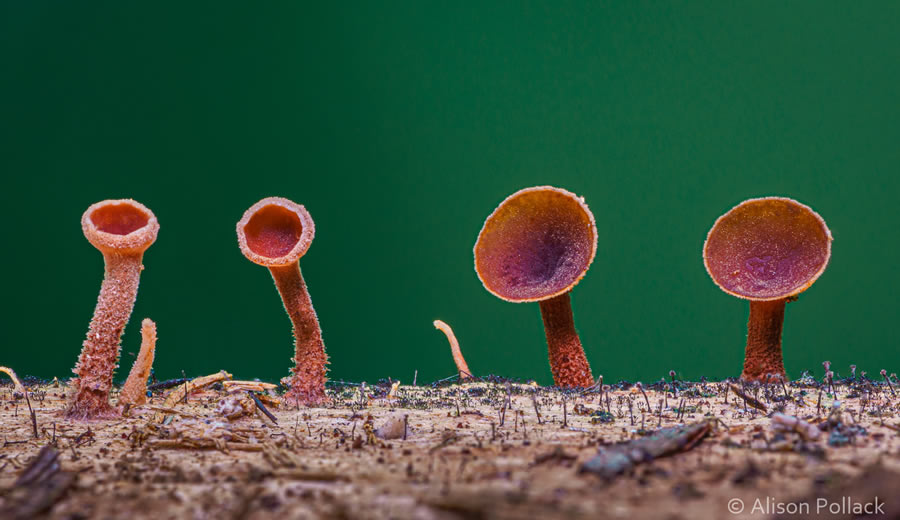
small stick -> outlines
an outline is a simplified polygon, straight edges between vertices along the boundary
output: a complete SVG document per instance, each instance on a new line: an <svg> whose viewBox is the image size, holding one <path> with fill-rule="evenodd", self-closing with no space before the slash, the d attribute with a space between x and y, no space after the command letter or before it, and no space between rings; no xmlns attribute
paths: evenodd
<svg viewBox="0 0 900 520"><path fill-rule="evenodd" d="M184 383L184 395L179 395L180 388L171 392L165 400L162 406L164 408L173 408L176 404L190 393L201 388L227 379L231 379L232 375L223 370L217 373L196 378L195 379ZM152 422L161 422L165 419L165 414L161 412L157 412L152 419Z"/></svg>
<svg viewBox="0 0 900 520"><path fill-rule="evenodd" d="M36 415L31 406L27 390L24 394L26 402L28 406L33 429L33 434L35 439L39 438L38 430L36 420Z"/></svg>
<svg viewBox="0 0 900 520"><path fill-rule="evenodd" d="M783 377L780 377L778 378L780 382L785 395L788 398L792 397L787 388Z"/></svg>
<svg viewBox="0 0 900 520"><path fill-rule="evenodd" d="M677 397L677 395L676 378L675 380L676 372L673 370L668 371L672 381L672 383L673 397Z"/></svg>
<svg viewBox="0 0 900 520"><path fill-rule="evenodd" d="M252 398L257 408L267 416L274 424L278 424L277 418L270 412L256 395L252 392L247 391L248 395Z"/></svg>
<svg viewBox="0 0 900 520"><path fill-rule="evenodd" d="M185 378L177 378L175 379L168 380L149 385L147 389L152 392L160 390L164 390L180 385L189 380Z"/></svg>
<svg viewBox="0 0 900 520"><path fill-rule="evenodd" d="M151 440L146 443L150 448L159 449L218 449L216 442L208 439L190 439L176 440L161 439L157 440ZM258 452L263 451L263 445L225 441L220 444L222 448L228 450Z"/></svg>
<svg viewBox="0 0 900 520"><path fill-rule="evenodd" d="M278 388L278 385L270 383L266 383L258 381L223 381L222 384L225 390L230 392L234 390L252 391L261 392Z"/></svg>
<svg viewBox="0 0 900 520"><path fill-rule="evenodd" d="M532 393L532 400L537 419L539 425L543 423L542 422L541 416L536 397L536 394L537 390L535 389Z"/></svg>
<svg viewBox="0 0 900 520"><path fill-rule="evenodd" d="M735 385L731 384L730 386L732 391L736 395L744 400L745 404L762 411L765 412L767 411L767 406L763 403L753 397L748 395Z"/></svg>
<svg viewBox="0 0 900 520"><path fill-rule="evenodd" d="M460 381L471 378L472 376L471 372L461 352L458 341L451 327L441 320L435 320L433 323L436 329L441 330L446 336L450 345L453 358L459 373L459 379Z"/></svg>

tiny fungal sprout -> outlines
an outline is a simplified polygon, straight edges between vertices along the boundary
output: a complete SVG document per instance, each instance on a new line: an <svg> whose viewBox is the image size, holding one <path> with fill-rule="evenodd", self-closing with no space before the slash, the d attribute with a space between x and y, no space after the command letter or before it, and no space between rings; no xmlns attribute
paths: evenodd
<svg viewBox="0 0 900 520"><path fill-rule="evenodd" d="M896 396L893 386L889 377L888 376L886 369L881 369L880 373L887 383L891 392L892 396Z"/></svg>
<svg viewBox="0 0 900 520"><path fill-rule="evenodd" d="M295 341L295 365L290 383L290 388L285 397L289 402L301 405L317 405L326 401L325 387L327 358L324 347L319 323L298 264L299 259L305 254L314 237L315 230L313 220L303 206L284 198L269 197L259 201L247 210L237 225L239 247L246 258L257 264L268 267L293 325Z"/></svg>
<svg viewBox="0 0 900 520"><path fill-rule="evenodd" d="M98 201L87 209L82 218L82 229L89 242L104 255L105 272L98 300L78 362L73 371L77 376L73 381L65 414L67 418L85 420L109 418L117 414L111 406L108 398L119 357L121 335L130 317L137 294L144 251L152 245L157 237L159 226L157 219L147 207L132 199Z"/></svg>
<svg viewBox="0 0 900 520"><path fill-rule="evenodd" d="M856 380L856 371L857 367L854 363L854 365L850 365L852 379Z"/></svg>
<svg viewBox="0 0 900 520"><path fill-rule="evenodd" d="M457 339L451 327L446 323L441 320L433 320L433 326L444 333L450 345L452 356L457 367L460 381L470 379L473 377L463 356Z"/></svg>
<svg viewBox="0 0 900 520"><path fill-rule="evenodd" d="M510 302L538 302L543 319L551 369L555 384L561 387L590 387L594 382L574 321L569 293L585 275L596 254L597 232L593 215L581 197L562 189L546 186L523 189L509 196L487 218L478 236L474 251L476 273L486 289L498 298Z"/></svg>
<svg viewBox="0 0 900 520"><path fill-rule="evenodd" d="M120 393L118 403L122 405L137 406L147 402L147 383L153 363L157 338L156 324L148 318L142 321L142 341L139 353L125 382Z"/></svg>
<svg viewBox="0 0 900 520"><path fill-rule="evenodd" d="M713 280L725 293L750 301L750 314L742 380L764 382L770 375L786 378L781 344L785 305L811 286L825 270L831 255L832 235L824 220L810 208L789 198L768 197L746 200L718 218L709 233L703 248L704 265Z"/></svg>

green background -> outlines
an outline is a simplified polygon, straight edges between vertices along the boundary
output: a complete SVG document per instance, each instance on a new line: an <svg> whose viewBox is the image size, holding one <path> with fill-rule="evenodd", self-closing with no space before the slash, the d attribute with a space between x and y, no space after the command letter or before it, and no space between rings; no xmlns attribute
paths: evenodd
<svg viewBox="0 0 900 520"><path fill-rule="evenodd" d="M274 380L287 375L293 348L289 322L267 270L246 260L236 247L235 224L245 209L264 196L282 195L305 205L316 221L317 237L301 263L322 327L333 379L374 381L381 378L428 382L454 373L447 342L431 321L440 318L454 326L472 371L551 381L538 305L504 303L483 289L473 271L472 247L484 219L504 197L522 187L549 183L583 195L597 218L600 246L591 270L573 293L576 322L596 376L654 381L674 369L687 378L737 376L741 368L748 304L717 290L702 267L701 245L714 219L744 198L786 195L813 206L827 221L835 237L831 266L813 288L788 307L784 343L787 370L794 377L829 358L844 375L850 362L876 376L880 368L897 371L898 214L900 137L900 2L359 2L196 2L180 3L7 1L0 12L0 101L2 108L2 316L0 361L24 374L69 376L89 324L102 276L102 257L83 238L78 220L89 204L107 198L133 197L151 207L162 225L158 240L147 253L137 303L123 340L123 378L140 343L139 320L151 316L160 326L156 371L161 378L229 370L238 377Z"/></svg>

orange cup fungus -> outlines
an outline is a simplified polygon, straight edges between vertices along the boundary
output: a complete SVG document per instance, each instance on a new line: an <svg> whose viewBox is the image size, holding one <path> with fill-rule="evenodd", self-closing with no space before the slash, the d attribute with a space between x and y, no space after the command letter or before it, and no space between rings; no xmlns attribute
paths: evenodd
<svg viewBox="0 0 900 520"><path fill-rule="evenodd" d="M259 201L248 209L237 224L237 231L239 246L244 256L254 263L268 267L293 325L295 341L295 365L286 399L296 404L309 405L322 404L326 399L325 388L327 359L318 320L297 261L306 253L314 237L315 229L313 220L304 207L284 198L269 197Z"/></svg>
<svg viewBox="0 0 900 520"><path fill-rule="evenodd" d="M87 209L82 218L82 229L89 242L104 255L105 272L98 300L78 362L73 371L77 376L72 382L72 389L65 414L67 418L84 420L108 418L117 415L108 398L119 357L121 336L131 314L137 293L144 251L155 242L160 226L152 211L133 199L99 201Z"/></svg>
<svg viewBox="0 0 900 520"><path fill-rule="evenodd" d="M565 190L548 186L521 189L503 201L486 220L475 245L474 252L476 273L486 289L499 298L511 302L539 302L548 346L550 364L555 384L561 387L589 387L594 383L590 368L575 328L569 292L583 278L595 256L597 247L597 232L594 217L582 198Z"/></svg>
<svg viewBox="0 0 900 520"><path fill-rule="evenodd" d="M741 378L747 381L764 381L770 377L786 378L781 343L785 304L810 287L826 269L831 253L832 235L824 220L810 208L792 199L778 196L746 200L718 218L708 235L703 250L704 264L713 281L726 293L751 301L744 366Z"/></svg>

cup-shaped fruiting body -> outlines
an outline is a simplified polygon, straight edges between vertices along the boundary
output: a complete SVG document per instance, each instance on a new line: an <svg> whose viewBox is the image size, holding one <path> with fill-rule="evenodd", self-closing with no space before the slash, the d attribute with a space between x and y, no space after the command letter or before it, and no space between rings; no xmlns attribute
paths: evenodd
<svg viewBox="0 0 900 520"><path fill-rule="evenodd" d="M497 297L510 302L539 302L544 324L551 368L555 384L562 387L590 387L593 382L590 368L574 325L569 292L583 278L595 256L597 247L597 232L594 217L582 198L565 190L548 186L525 188L506 198L486 220L475 245L474 252L476 273L486 289Z"/></svg>
<svg viewBox="0 0 900 520"><path fill-rule="evenodd" d="M73 381L66 416L75 419L99 419L114 416L115 412L109 403L108 397L119 356L121 335L130 317L137 293L142 265L143 252L156 240L159 228L158 220L147 207L132 199L102 201L89 207L82 217L82 229L89 242L103 254L105 266L104 277L94 314L77 364L73 371L77 376Z"/></svg>
<svg viewBox="0 0 900 520"><path fill-rule="evenodd" d="M300 270L298 262L310 246L315 234L314 222L303 206L284 198L269 197L259 201L248 209L237 224L238 241L242 254L254 263L268 267L293 325L295 341L295 365L286 399L297 404L308 405L320 404L326 400L325 388L327 359L318 320Z"/></svg>
<svg viewBox="0 0 900 520"><path fill-rule="evenodd" d="M810 287L826 269L831 253L832 235L824 220L809 207L789 198L767 197L744 201L720 217L709 232L703 250L704 264L713 281L726 293L751 301L747 341L742 379L749 381L764 381L770 377L786 377L783 360L781 343L785 304Z"/></svg>

